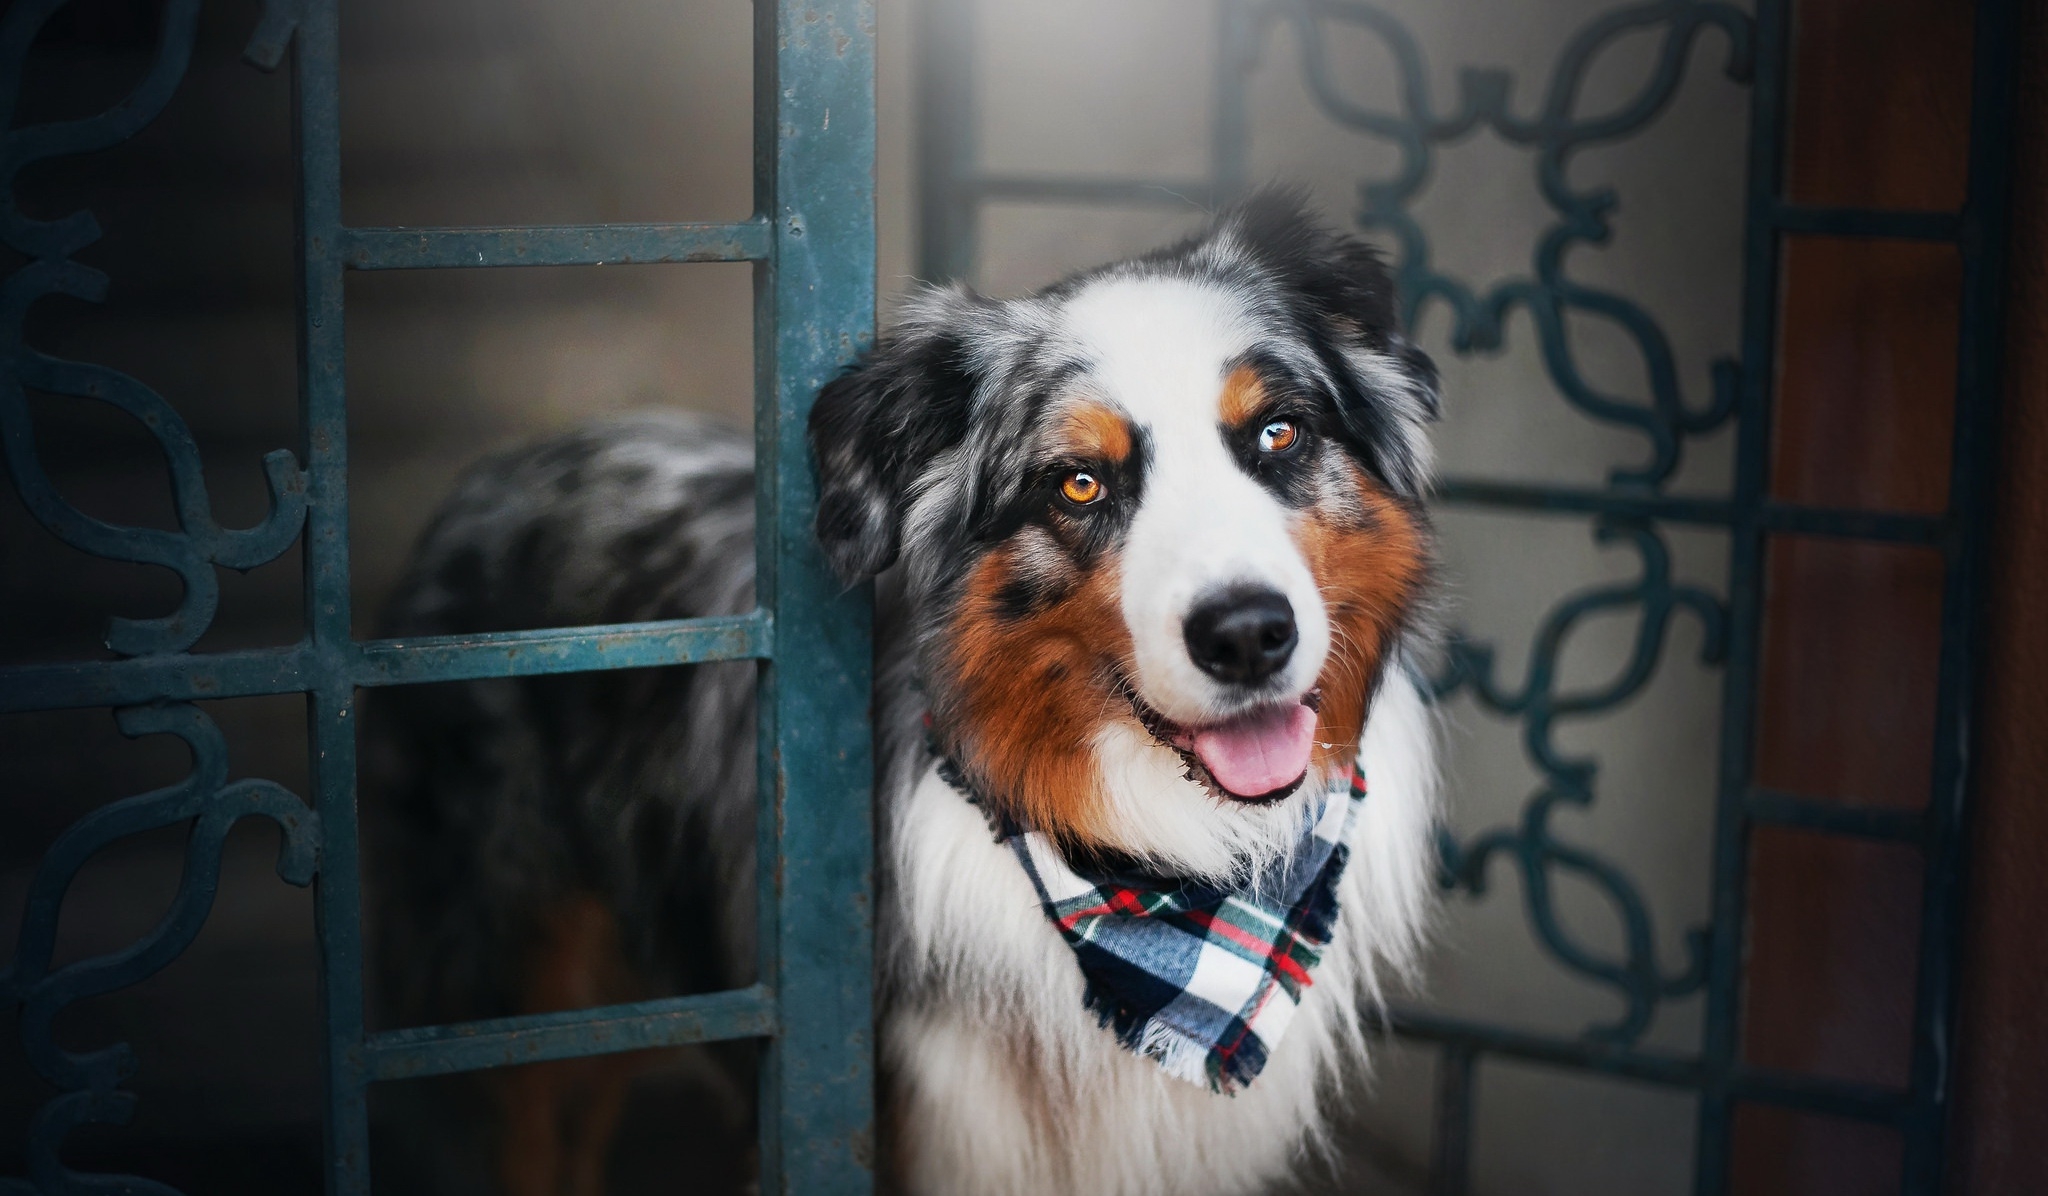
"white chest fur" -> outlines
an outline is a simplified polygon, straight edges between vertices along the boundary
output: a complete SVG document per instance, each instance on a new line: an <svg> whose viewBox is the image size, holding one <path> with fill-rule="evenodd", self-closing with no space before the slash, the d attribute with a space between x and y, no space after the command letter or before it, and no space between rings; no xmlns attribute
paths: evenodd
<svg viewBox="0 0 2048 1196"><path fill-rule="evenodd" d="M1152 1061L1123 1048L1083 1004L1083 979L1072 953L1045 917L1029 879L1009 851L995 842L982 815L929 767L884 799L881 945L886 978L880 1043L902 1178L910 1193L1138 1196L1151 1193L1222 1194L1251 1191L1286 1174L1327 1135L1325 1097L1365 1056L1361 1003L1377 1000L1382 979L1411 969L1428 913L1434 871L1435 767L1429 715L1412 683L1395 671L1377 698L1362 741L1369 796L1352 829L1335 933L1287 1035L1253 1085L1235 1096L1218 1095L1167 1075Z"/></svg>

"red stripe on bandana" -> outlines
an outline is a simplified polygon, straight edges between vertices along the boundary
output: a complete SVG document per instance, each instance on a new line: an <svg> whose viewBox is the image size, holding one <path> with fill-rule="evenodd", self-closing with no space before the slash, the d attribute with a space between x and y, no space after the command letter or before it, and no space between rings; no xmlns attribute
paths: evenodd
<svg viewBox="0 0 2048 1196"><path fill-rule="evenodd" d="M1184 916L1208 933L1220 932L1223 936L1268 960L1303 987L1312 983L1311 975L1285 952L1275 952L1275 944L1264 941L1251 935L1227 921L1221 920L1208 911L1190 910Z"/></svg>
<svg viewBox="0 0 2048 1196"><path fill-rule="evenodd" d="M1119 913L1142 916L1148 913L1141 894L1133 889L1114 890L1109 897L1109 903Z"/></svg>
<svg viewBox="0 0 2048 1196"><path fill-rule="evenodd" d="M1108 891L1100 903L1066 914L1056 921L1064 930L1071 930L1083 919L1117 915L1146 917L1151 915L1144 902L1142 894L1134 890L1121 889Z"/></svg>

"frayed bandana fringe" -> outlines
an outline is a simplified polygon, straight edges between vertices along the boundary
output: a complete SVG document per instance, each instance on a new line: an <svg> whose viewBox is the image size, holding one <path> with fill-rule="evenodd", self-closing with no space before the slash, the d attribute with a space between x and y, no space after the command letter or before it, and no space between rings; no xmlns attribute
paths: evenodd
<svg viewBox="0 0 2048 1196"><path fill-rule="evenodd" d="M1282 1039L1332 932L1337 914L1337 886L1348 858L1347 839L1367 791L1362 771L1354 762L1344 786L1330 792L1297 849L1273 872L1228 889L1109 871L1080 871L1042 833L997 821L997 838L1012 849L1032 881L1046 914L1073 950L1085 977L1085 1003L1128 1049L1154 1060L1170 1076L1228 1094L1252 1083ZM947 779L967 793L956 769L942 765Z"/></svg>

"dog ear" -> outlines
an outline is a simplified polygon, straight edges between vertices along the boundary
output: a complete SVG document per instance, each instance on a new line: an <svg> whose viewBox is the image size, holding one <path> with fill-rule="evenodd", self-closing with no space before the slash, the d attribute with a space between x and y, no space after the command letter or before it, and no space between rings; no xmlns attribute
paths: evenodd
<svg viewBox="0 0 2048 1196"><path fill-rule="evenodd" d="M1377 252L1363 240L1328 229L1312 214L1305 193L1292 187L1261 190L1220 218L1211 236L1212 252L1224 257L1241 255L1281 283L1294 317L1316 349L1338 389L1337 400L1349 445L1362 461L1398 493L1417 498L1428 486L1434 468L1426 426L1441 414L1437 370L1429 356L1406 337L1401 329L1394 281Z"/></svg>
<svg viewBox="0 0 2048 1196"><path fill-rule="evenodd" d="M918 475L937 455L962 441L977 380L966 342L971 316L987 302L962 288L926 291L906 305L901 322L849 369L822 389L809 417L808 436L819 485L815 533L834 571L849 584L877 574L894 562L900 550L903 522Z"/></svg>

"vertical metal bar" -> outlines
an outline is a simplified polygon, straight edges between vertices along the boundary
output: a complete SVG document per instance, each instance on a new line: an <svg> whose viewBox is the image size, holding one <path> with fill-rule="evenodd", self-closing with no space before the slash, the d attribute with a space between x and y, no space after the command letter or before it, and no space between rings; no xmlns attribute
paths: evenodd
<svg viewBox="0 0 2048 1196"><path fill-rule="evenodd" d="M924 280L938 282L969 278L975 266L978 200L968 185L978 169L977 135L978 107L972 67L976 38L975 0L916 0L921 17L915 32L917 119L917 173L919 200L918 274Z"/></svg>
<svg viewBox="0 0 2048 1196"><path fill-rule="evenodd" d="M777 233L770 223L771 253L753 267L754 436L756 459L756 604L773 613L779 549L777 465L780 424L775 335L779 296L774 268ZM757 873L756 982L778 993L781 895L780 838L777 811L779 745L776 691L780 675L771 657L757 668L756 779L756 869ZM775 168L778 149L779 106L774 87L780 0L753 0L753 214L767 222L776 210ZM779 1035L760 1045L757 1106L760 1171L756 1190L769 1195L781 1191L781 1050Z"/></svg>
<svg viewBox="0 0 2048 1196"><path fill-rule="evenodd" d="M1249 115L1248 74L1256 59L1261 21L1247 0L1218 0L1216 18L1215 76L1213 82L1211 145L1211 202L1219 209L1236 200L1246 189L1249 169Z"/></svg>
<svg viewBox="0 0 2048 1196"><path fill-rule="evenodd" d="M355 780L354 696L348 664L352 632L348 530L339 146L337 0L306 0L294 44L294 148L298 161L297 222L301 452L309 477L303 580L307 635L314 678L307 700L311 782L322 834L320 867L316 884L316 930L320 948L322 1013L326 1036L326 1192L331 1196L357 1196L368 1191L367 1077L363 1052L362 944Z"/></svg>
<svg viewBox="0 0 2048 1196"><path fill-rule="evenodd" d="M1432 1196L1466 1196L1470 1182L1471 1140L1476 1052L1469 1044L1450 1042L1443 1045L1438 1066L1431 1185Z"/></svg>
<svg viewBox="0 0 2048 1196"><path fill-rule="evenodd" d="M756 202L773 229L773 254L756 272L757 593L776 621L775 657L762 674L762 979L777 996L780 1027L763 1069L762 1192L866 1193L873 1185L872 870L869 590L844 591L830 574L811 534L815 489L804 434L815 392L870 343L874 317L874 12L871 0L756 0Z"/></svg>
<svg viewBox="0 0 2048 1196"><path fill-rule="evenodd" d="M1706 1015L1701 1054L1703 1082L1696 1143L1695 1196L1723 1196L1728 1186L1733 1108L1729 1079L1739 1059L1749 831L1742 801L1751 775L1767 538L1759 516L1767 496L1779 278L1779 236L1772 219L1782 189L1783 143L1787 106L1790 5L1786 0L1758 0L1746 191L1742 336L1742 379L1732 513L1728 594L1728 649L1724 682L1712 878L1712 916Z"/></svg>
<svg viewBox="0 0 2048 1196"><path fill-rule="evenodd" d="M2011 0L1980 0L1974 7L1969 179L1961 230L1962 275L1955 417L1948 504L1954 535L1945 565L1934 768L1929 802L1910 1102L1905 1143L1904 1196L1933 1196L1941 1189L1946 1112L1950 1102L1956 976L1972 773L1969 765L1983 598L1986 585L2005 316L2005 250L2009 208L2016 13Z"/></svg>

